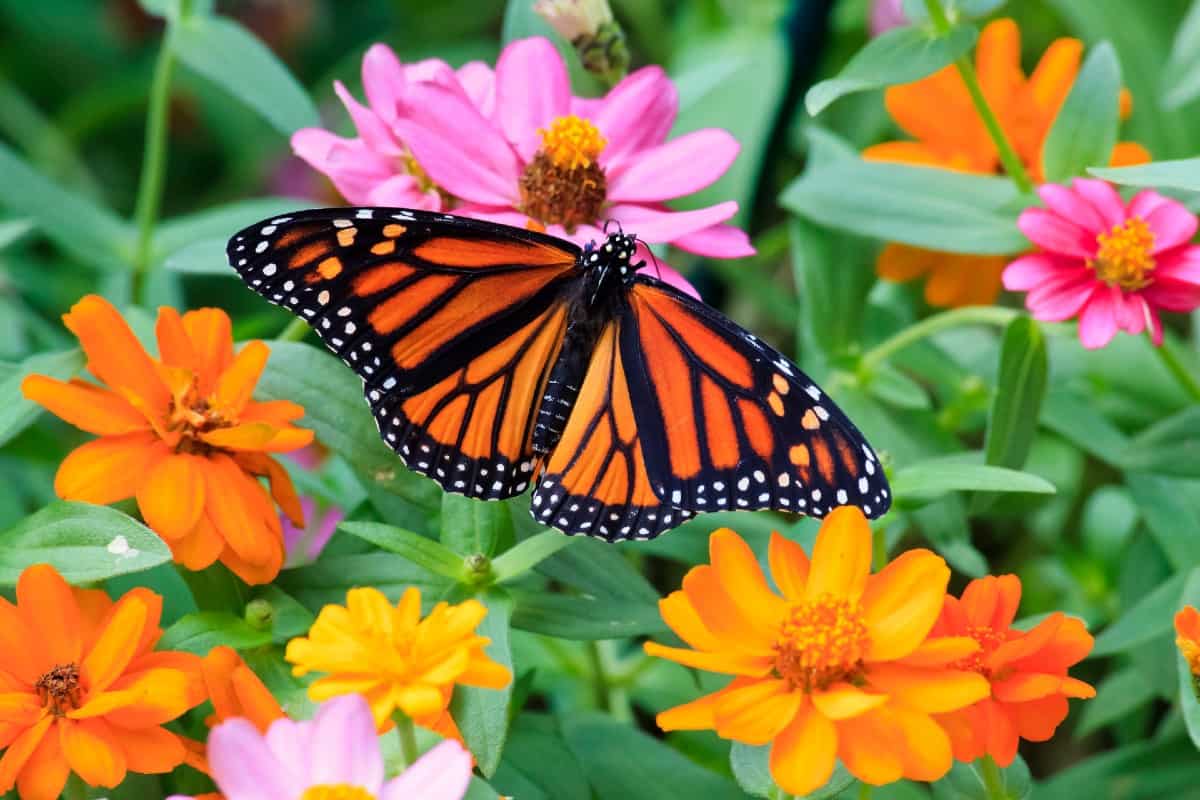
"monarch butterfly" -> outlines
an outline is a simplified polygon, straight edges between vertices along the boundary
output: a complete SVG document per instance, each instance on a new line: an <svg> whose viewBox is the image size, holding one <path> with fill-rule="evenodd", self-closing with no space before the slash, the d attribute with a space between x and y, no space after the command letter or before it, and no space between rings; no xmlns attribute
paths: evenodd
<svg viewBox="0 0 1200 800"><path fill-rule="evenodd" d="M565 532L613 540L653 538L698 512L767 508L821 516L837 505L856 505L873 518L890 507L889 489L877 457L850 420L790 360L715 310L637 269L634 236L619 231L584 247L536 232L446 214L391 208L337 208L302 211L261 221L236 234L227 245L230 262L253 291L307 320L329 348L358 374L383 439L409 466L451 492L491 500L516 496L532 485L531 512L539 522Z"/></svg>

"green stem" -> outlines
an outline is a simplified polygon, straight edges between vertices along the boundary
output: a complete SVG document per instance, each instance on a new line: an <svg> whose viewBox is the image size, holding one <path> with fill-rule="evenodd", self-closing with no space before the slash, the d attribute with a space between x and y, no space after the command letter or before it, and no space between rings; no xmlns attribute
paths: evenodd
<svg viewBox="0 0 1200 800"><path fill-rule="evenodd" d="M873 541L872 545L873 553L873 568L877 571L883 570L887 563L887 547L886 524L882 523L876 523L876 527L873 531Z"/></svg>
<svg viewBox="0 0 1200 800"><path fill-rule="evenodd" d="M415 732L415 726L411 718L401 710L397 709L393 715L393 719L399 736L402 757L405 769L417 761L419 755Z"/></svg>
<svg viewBox="0 0 1200 800"><path fill-rule="evenodd" d="M155 66L151 85L143 152L143 160L135 209L135 222L138 232L135 252L133 257L132 294L135 303L139 300L151 260L154 229L159 215L165 181L169 105L175 58L173 47L173 22L167 29ZM180 0L179 17L185 20L190 12L190 0Z"/></svg>
<svg viewBox="0 0 1200 800"><path fill-rule="evenodd" d="M793 796L778 787L772 787L769 793L769 800L793 800Z"/></svg>
<svg viewBox="0 0 1200 800"><path fill-rule="evenodd" d="M990 755L984 755L979 762L981 776L989 800L1012 800L1004 785L1004 781L997 764Z"/></svg>
<svg viewBox="0 0 1200 800"><path fill-rule="evenodd" d="M621 685L609 678L609 666L614 656L612 650L614 643L606 641L589 641L586 647L592 674L594 698L597 706L608 713L617 721L626 722L633 720L632 709L627 690Z"/></svg>
<svg viewBox="0 0 1200 800"><path fill-rule="evenodd" d="M301 318L297 317L290 322L285 328L276 338L277 341L284 341L295 342L302 341L308 333L310 329L308 324Z"/></svg>
<svg viewBox="0 0 1200 800"><path fill-rule="evenodd" d="M1171 348L1172 346L1169 340L1164 340L1163 345L1154 347L1164 365L1175 378L1186 392L1195 400L1200 401L1200 383L1174 352ZM1148 330L1147 335L1151 335Z"/></svg>
<svg viewBox="0 0 1200 800"><path fill-rule="evenodd" d="M858 800L871 800L873 787L871 785L864 783L860 783L857 795Z"/></svg>
<svg viewBox="0 0 1200 800"><path fill-rule="evenodd" d="M955 59L954 64L965 85L975 107L996 147L1005 171L1022 193L1032 192L1034 187L1022 161L1013 148L984 95L972 62L965 54ZM925 4L934 27L939 36L945 36L950 33L952 25L939 0L925 0Z"/></svg>
<svg viewBox="0 0 1200 800"><path fill-rule="evenodd" d="M864 353L859 363L859 373L868 375L881 363L895 353L914 343L944 330L967 324L989 324L1004 327L1022 312L1008 308L985 306L972 306L949 310L929 317L903 330Z"/></svg>

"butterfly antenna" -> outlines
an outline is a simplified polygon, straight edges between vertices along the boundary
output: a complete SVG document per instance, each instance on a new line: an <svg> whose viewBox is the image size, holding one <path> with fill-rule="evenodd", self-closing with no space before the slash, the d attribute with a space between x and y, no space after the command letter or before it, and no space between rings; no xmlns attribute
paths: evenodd
<svg viewBox="0 0 1200 800"><path fill-rule="evenodd" d="M653 251L647 242L639 238L635 238L635 242L642 245L651 258L655 269L656 277L660 280L662 280L661 267Z"/></svg>

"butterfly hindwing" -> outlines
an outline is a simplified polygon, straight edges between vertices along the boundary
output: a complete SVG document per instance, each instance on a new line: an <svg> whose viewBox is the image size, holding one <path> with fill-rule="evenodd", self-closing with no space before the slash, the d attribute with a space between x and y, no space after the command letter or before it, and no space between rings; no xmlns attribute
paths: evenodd
<svg viewBox="0 0 1200 800"><path fill-rule="evenodd" d="M620 346L629 375L629 385L654 493L671 505L697 511L772 509L822 516L838 505L857 505L872 519L886 513L891 501L888 485L876 456L857 429L827 395L785 357L714 310L660 282L640 275L630 290Z"/></svg>
<svg viewBox="0 0 1200 800"><path fill-rule="evenodd" d="M539 522L571 534L580 533L610 540L653 538L691 516L689 512L664 504L652 490L646 470L642 439L632 405L629 380L619 347L620 323L615 321L604 326L590 358L582 384L559 441L548 458L532 497L531 512Z"/></svg>
<svg viewBox="0 0 1200 800"><path fill-rule="evenodd" d="M534 464L530 438L542 386L562 344L568 288L579 276L574 264L579 251L573 244L526 231L443 214L383 208L337 208L298 212L266 220L246 229L231 239L227 255L251 289L305 319L334 353L359 374L384 439L412 469L432 478L448 491L486 498L508 497L525 490Z"/></svg>

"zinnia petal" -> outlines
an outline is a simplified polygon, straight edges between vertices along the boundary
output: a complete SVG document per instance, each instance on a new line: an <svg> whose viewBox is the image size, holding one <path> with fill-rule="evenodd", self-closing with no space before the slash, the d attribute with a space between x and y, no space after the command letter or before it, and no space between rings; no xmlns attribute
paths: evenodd
<svg viewBox="0 0 1200 800"><path fill-rule="evenodd" d="M770 673L773 667L773 660L768 656L760 656L735 653L705 653L679 648L669 647L653 642L646 642L643 649L649 655L668 659L692 668L733 675L743 675L751 677L760 677Z"/></svg>
<svg viewBox="0 0 1200 800"><path fill-rule="evenodd" d="M813 692L811 696L815 708L826 717L832 720L841 720L855 717L886 704L889 699L889 695L867 692L847 682L839 682L826 689Z"/></svg>
<svg viewBox="0 0 1200 800"><path fill-rule="evenodd" d="M765 744L775 738L791 721L800 708L804 698L803 693L790 690L784 680L761 680L724 693L716 701L713 711L716 732L722 737L754 745Z"/></svg>
<svg viewBox="0 0 1200 800"><path fill-rule="evenodd" d="M881 710L837 722L837 755L848 771L861 781L874 785L881 785L895 781L903 776L904 766L901 755L905 745L898 725Z"/></svg>
<svg viewBox="0 0 1200 800"><path fill-rule="evenodd" d="M865 517L858 508L850 506L839 506L831 511L825 518L815 543L809 577L806 588L806 599L813 600L825 594L857 602L865 589L871 565L872 535Z"/></svg>
<svg viewBox="0 0 1200 800"><path fill-rule="evenodd" d="M89 785L115 788L125 778L127 767L124 752L108 725L98 718L79 721L61 721L57 726L60 736L62 749L71 768Z"/></svg>
<svg viewBox="0 0 1200 800"><path fill-rule="evenodd" d="M22 571L16 586L17 606L29 631L37 631L38 654L48 665L78 663L82 649L81 624L78 607L71 588L54 567L47 564L35 564ZM47 624L47 620L53 620L53 624Z"/></svg>
<svg viewBox="0 0 1200 800"><path fill-rule="evenodd" d="M297 798L304 789L295 778L294 768L290 765L280 764L252 724L242 719L233 719L216 726L209 735L208 756L213 777L228 800L251 800L262 797L277 798Z"/></svg>
<svg viewBox="0 0 1200 800"><path fill-rule="evenodd" d="M871 688L888 694L907 707L927 713L945 713L971 704L989 695L990 690L988 681L980 673L950 669L919 668L894 663L872 664L868 669L867 680Z"/></svg>
<svg viewBox="0 0 1200 800"><path fill-rule="evenodd" d="M22 800L54 800L60 797L70 773L70 767L62 750L60 737L52 732L43 736L21 771L17 784L18 794Z"/></svg>
<svg viewBox="0 0 1200 800"><path fill-rule="evenodd" d="M47 714L38 722L18 735L0 757L0 791L6 792L11 789L24 768L48 731L55 718L51 715ZM57 735L52 730L49 735Z"/></svg>
<svg viewBox="0 0 1200 800"><path fill-rule="evenodd" d="M1103 347L1116 335L1118 328L1116 320L1116 301L1120 290L1114 287L1098 288L1090 297L1084 307L1079 323L1080 341L1086 349L1097 349Z"/></svg>
<svg viewBox="0 0 1200 800"><path fill-rule="evenodd" d="M736 201L728 201L692 211L675 212L629 203L613 204L608 210L609 216L636 231L639 237L649 243L671 242L675 239L726 221L735 215L739 206Z"/></svg>
<svg viewBox="0 0 1200 800"><path fill-rule="evenodd" d="M787 606L782 599L768 588L765 577L754 554L744 540L731 530L726 528L714 532L709 539L711 565L721 585L730 599L739 609L742 615L769 635L778 625L787 610Z"/></svg>
<svg viewBox="0 0 1200 800"><path fill-rule="evenodd" d="M166 447L154 434L147 431L116 436L103 437L84 444L72 451L60 464L55 480L55 491L62 499L83 501L98 504L109 504L133 496L152 465L166 454Z"/></svg>
<svg viewBox="0 0 1200 800"><path fill-rule="evenodd" d="M941 612L950 570L942 558L927 550L918 549L905 552L868 580L861 602L866 623L870 631L870 646L866 657L868 661L883 661L901 658L913 652L927 636Z"/></svg>
<svg viewBox="0 0 1200 800"><path fill-rule="evenodd" d="M472 758L458 741L448 740L440 743L424 754L400 775L385 786L379 800L405 800L418 797L424 800L459 800L464 796L471 779Z"/></svg>
<svg viewBox="0 0 1200 800"><path fill-rule="evenodd" d="M554 45L545 37L532 37L511 42L500 54L495 71L496 117L505 135L525 162L532 160L540 145L539 130L547 129L555 119L569 114L571 94L566 66Z"/></svg>
<svg viewBox="0 0 1200 800"><path fill-rule="evenodd" d="M129 393L131 399L135 399L143 413L160 413L166 409L170 401L169 392L159 377L154 363L134 335L125 321L109 302L96 295L88 295L75 304L63 318L67 328L78 337L81 345L88 358L88 369L111 388Z"/></svg>
<svg viewBox="0 0 1200 800"><path fill-rule="evenodd" d="M183 316L183 325L191 341L197 361L193 367L198 379L197 389L201 395L206 396L214 392L219 378L234 360L231 320L224 311L214 308L203 308L187 312Z"/></svg>
<svg viewBox="0 0 1200 800"><path fill-rule="evenodd" d="M28 376L22 381L21 390L25 398L42 406L47 410L70 424L87 432L101 436L120 435L146 430L150 427L146 417L118 394L77 380L65 382L37 374Z"/></svg>
<svg viewBox="0 0 1200 800"><path fill-rule="evenodd" d="M192 531L198 523L204 508L205 488L201 458L185 453L176 453L162 458L141 484L136 493L139 509L147 524L165 538L175 540L182 538Z"/></svg>
<svg viewBox="0 0 1200 800"><path fill-rule="evenodd" d="M135 655L149 616L149 609L143 598L128 593L116 604L98 638L82 661L82 672L87 681L90 692L102 692L118 679Z"/></svg>
<svg viewBox="0 0 1200 800"><path fill-rule="evenodd" d="M631 73L619 82L603 99L592 116L592 120L608 142L600 157L600 162L606 169L619 166L622 159L633 153L658 145L665 140L675 121L678 108L678 93L674 84L660 67L650 65Z"/></svg>
<svg viewBox="0 0 1200 800"><path fill-rule="evenodd" d="M745 231L730 224L718 224L690 233L675 238L672 242L674 246L691 253L717 258L740 258L753 255L757 252Z"/></svg>
<svg viewBox="0 0 1200 800"><path fill-rule="evenodd" d="M122 750L127 767L131 771L146 774L162 774L169 773L184 762L186 750L179 736L161 727L151 727L135 730L122 730L117 738L117 742Z"/></svg>
<svg viewBox="0 0 1200 800"><path fill-rule="evenodd" d="M840 737L832 722L809 705L800 709L786 729L774 740L769 757L769 770L776 784L786 792L796 795L806 795L825 785L832 775Z"/></svg>
<svg viewBox="0 0 1200 800"><path fill-rule="evenodd" d="M798 544L773 531L770 539L768 553L769 565L773 580L780 591L787 599L796 602L803 599L810 569L809 560L802 547Z"/></svg>
<svg viewBox="0 0 1200 800"><path fill-rule="evenodd" d="M726 130L711 128L694 131L677 137L657 146L633 154L608 172L608 198L615 203L664 201L693 193L711 184L721 177L737 157L741 145Z"/></svg>
<svg viewBox="0 0 1200 800"><path fill-rule="evenodd" d="M377 739L374 720L366 702L360 695L347 695L327 701L319 708L314 719L313 739L320 744L310 754L309 777L314 784L330 784L341 783L360 786L372 793L377 793L383 782L384 766Z"/></svg>

